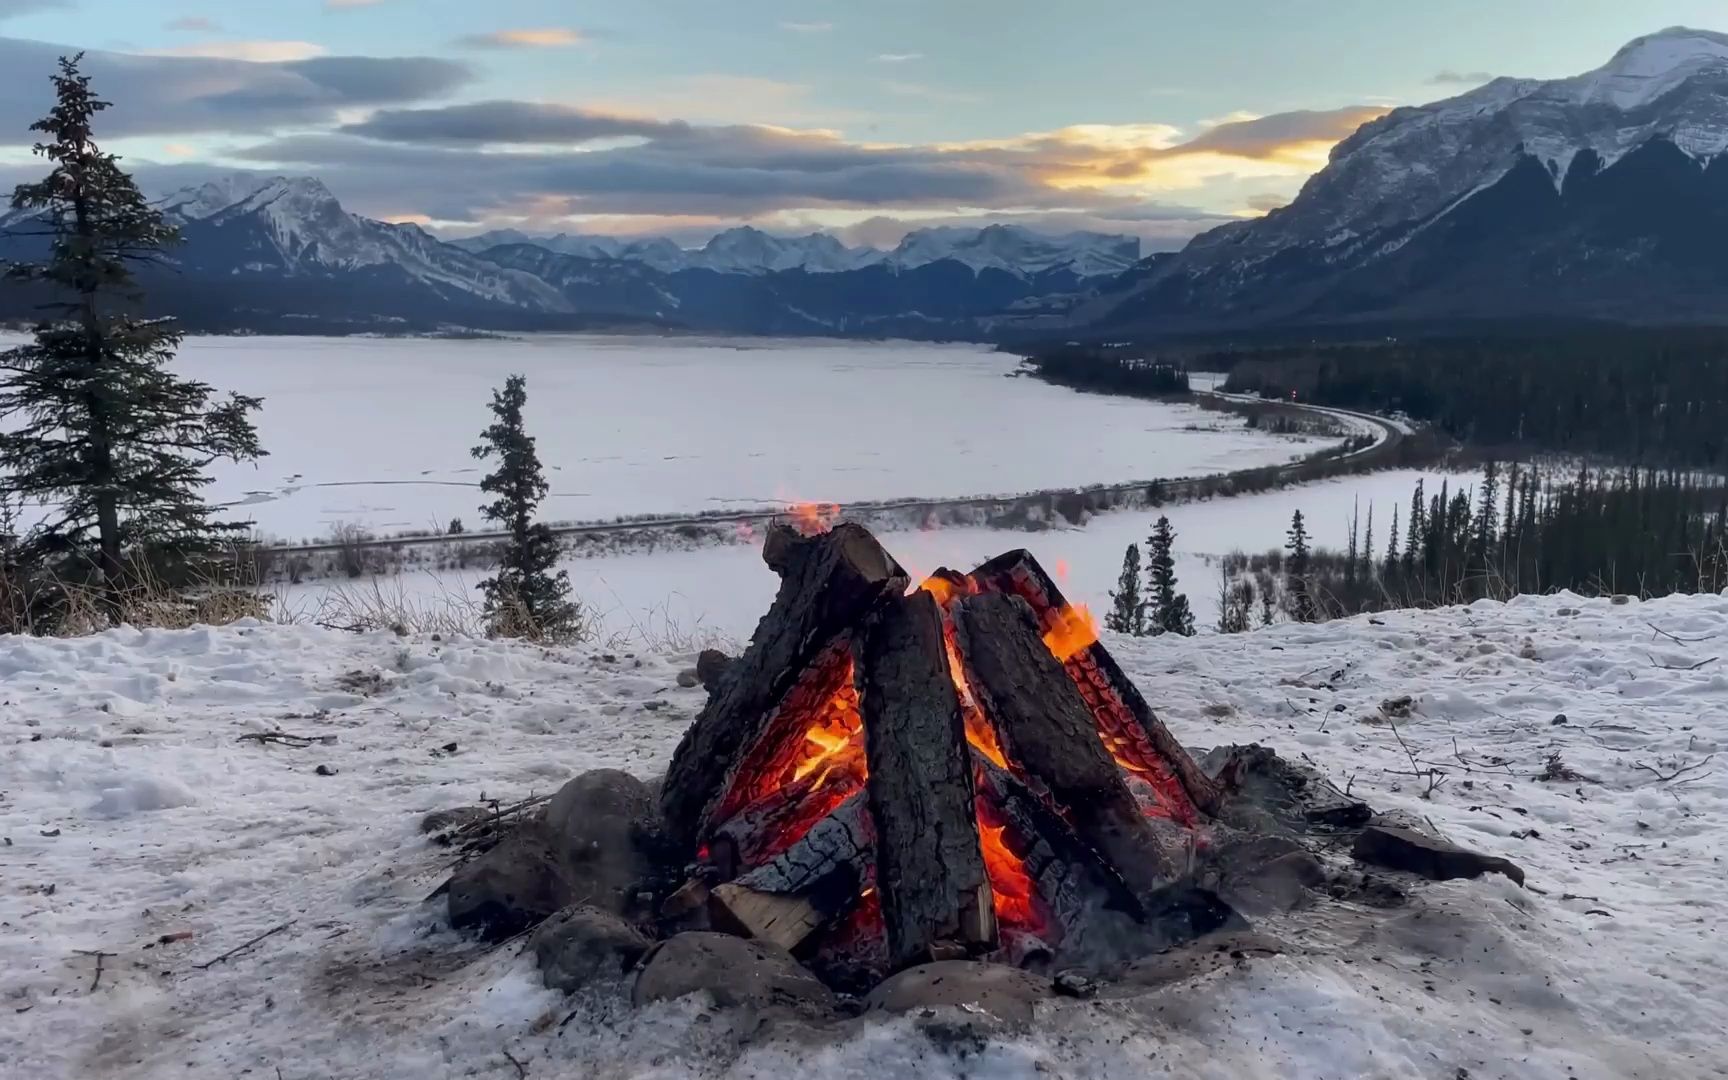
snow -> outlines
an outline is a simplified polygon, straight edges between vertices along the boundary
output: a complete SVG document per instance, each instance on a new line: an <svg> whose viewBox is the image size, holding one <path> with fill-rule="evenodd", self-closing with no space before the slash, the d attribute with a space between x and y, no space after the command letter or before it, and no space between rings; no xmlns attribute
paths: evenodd
<svg viewBox="0 0 1728 1080"><path fill-rule="evenodd" d="M1128 543L1144 544L1158 515L1168 515L1176 532L1175 558L1179 582L1202 626L1216 624L1220 558L1234 551L1261 552L1282 545L1294 510L1302 510L1315 546L1343 550L1347 545L1351 513L1359 511L1364 528L1373 509L1376 551L1383 553L1394 505L1404 512L1418 477L1435 493L1443 480L1468 488L1475 477L1400 470L1343 478L1276 491L1172 505L1156 511L1122 511L1095 515L1083 527L1034 532L959 527L881 533L882 542L901 564L919 579L942 566L967 570L1002 552L1029 547L1059 576L1066 596L1101 615L1108 609ZM761 572L760 550L754 542L680 549L670 538L664 549L567 558L560 566L569 573L574 593L596 611L604 636L637 645L687 637L726 643L746 641L773 596L778 580ZM375 581L385 597L423 611L457 598L476 598L486 569L412 569L357 586L366 594ZM309 581L277 589L275 606L299 617L309 617L337 594L357 589L347 581Z"/></svg>
<svg viewBox="0 0 1728 1080"><path fill-rule="evenodd" d="M514 339L460 341L346 338L191 338L184 343L174 368L217 387L264 397L257 427L268 456L256 466L217 465L210 496L266 534L295 540L326 536L339 521L383 532L435 528L457 516L475 527L483 471L468 453L488 421L490 393L513 371L528 376L528 419L553 491L542 512L550 521L597 520L637 513L687 513L806 500L850 502L920 496L948 497L1206 474L1292 460L1325 444L1247 430L1240 418L1181 406L1077 393L1028 378L1004 378L1020 361L973 345L538 335Z"/></svg>
<svg viewBox="0 0 1728 1080"><path fill-rule="evenodd" d="M654 657L253 624L168 632L124 629L77 640L0 640L7 749L0 757L0 835L7 841L0 907L0 1074L30 1078L240 1076L409 1078L518 1075L506 1051L533 1076L1342 1077L1690 1078L1718 1075L1728 1006L1718 980L1728 953L1720 851L1728 812L1728 748L1728 679L1710 659L1728 640L1728 598L1701 595L1622 605L1563 595L1188 640L1111 641L1118 658L1188 745L1257 740L1316 762L1378 808L1424 816L1460 842L1516 860L1530 875L1528 891L1497 877L1423 886L1411 908L1381 914L1335 902L1261 924L1291 950L1127 1001L1047 1003L1030 1026L975 1043L934 1042L912 1021L866 1020L828 1035L764 1036L740 1048L734 1023L691 1000L634 1012L607 995L567 1000L545 989L516 945L490 952L452 935L426 897L441 879L447 855L416 834L417 817L430 809L549 791L579 771L607 765L654 777L703 698L673 680L689 656ZM276 728L335 739L300 751L238 738ZM1430 800L1411 776L1405 747L1449 774ZM1378 718L1379 701L1408 693L1416 704L1395 731ZM1589 780L1538 781L1551 753ZM218 963L210 961L284 923L286 928Z"/></svg>

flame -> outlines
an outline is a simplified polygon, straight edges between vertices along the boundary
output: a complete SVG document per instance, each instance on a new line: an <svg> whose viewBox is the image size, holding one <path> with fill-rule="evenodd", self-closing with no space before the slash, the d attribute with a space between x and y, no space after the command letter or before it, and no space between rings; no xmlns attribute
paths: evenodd
<svg viewBox="0 0 1728 1080"><path fill-rule="evenodd" d="M841 509L838 503L804 502L797 502L789 505L787 509L793 527L803 536L815 536L828 532L838 520Z"/></svg>
<svg viewBox="0 0 1728 1080"><path fill-rule="evenodd" d="M1008 842L1008 825L989 800L979 799L976 805L980 849L993 895L993 904L998 924L1004 930L1028 932L1049 938L1055 921L1049 917L1037 888L1022 858L1013 851Z"/></svg>
<svg viewBox="0 0 1728 1080"><path fill-rule="evenodd" d="M918 588L933 595L942 609L943 634L950 676L956 688L962 711L967 741L997 767L1007 769L1006 758L993 727L985 716L967 680L952 621L948 615L948 603L963 592L971 593L976 587L970 578L963 578L958 582L946 576L928 577Z"/></svg>
<svg viewBox="0 0 1728 1080"><path fill-rule="evenodd" d="M1073 604L1054 609L1052 626L1044 633L1044 642L1057 659L1065 663L1073 656L1095 643L1098 639L1098 627L1088 608L1082 604Z"/></svg>

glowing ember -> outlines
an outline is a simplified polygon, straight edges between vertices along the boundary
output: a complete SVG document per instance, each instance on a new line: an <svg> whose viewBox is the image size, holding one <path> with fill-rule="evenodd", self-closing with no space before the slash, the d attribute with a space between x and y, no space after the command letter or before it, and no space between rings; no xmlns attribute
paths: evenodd
<svg viewBox="0 0 1728 1080"><path fill-rule="evenodd" d="M1044 635L1044 642L1058 660L1065 662L1078 653L1095 643L1098 639L1097 625L1086 605L1073 604L1057 608L1053 615L1054 621Z"/></svg>
<svg viewBox="0 0 1728 1080"><path fill-rule="evenodd" d="M800 502L788 505L788 514L793 528L803 536L815 536L828 532L838 520L842 508L837 503Z"/></svg>
<svg viewBox="0 0 1728 1080"><path fill-rule="evenodd" d="M998 924L1004 930L1035 934L1053 945L1056 927L1022 858L1014 853L1008 842L1008 824L987 800L980 799L976 805L980 848L993 896L993 904Z"/></svg>
<svg viewBox="0 0 1728 1080"><path fill-rule="evenodd" d="M938 575L927 578L919 588L933 595L942 609L943 632L949 672L956 689L963 715L965 732L968 742L996 766L1007 769L1006 758L993 727L984 715L966 678L964 665L957 646L956 632L948 611L950 601L963 593L976 592L976 585L967 577L957 581L947 576Z"/></svg>

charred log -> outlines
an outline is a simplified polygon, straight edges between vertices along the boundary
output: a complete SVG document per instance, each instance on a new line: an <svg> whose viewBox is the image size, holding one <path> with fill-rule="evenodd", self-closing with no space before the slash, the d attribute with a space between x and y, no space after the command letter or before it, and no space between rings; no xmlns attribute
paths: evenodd
<svg viewBox="0 0 1728 1080"><path fill-rule="evenodd" d="M891 967L898 968L932 959L942 943L957 943L963 951L984 951L994 945L996 936L990 887L979 846L970 762L959 699L949 669L941 615L934 596L921 591L886 604L864 635L857 661L868 765L867 792L877 832L877 881L887 930Z"/></svg>
<svg viewBox="0 0 1728 1080"><path fill-rule="evenodd" d="M847 800L840 808L813 826L800 841L773 859L732 882L714 887L709 897L710 916L716 925L742 936L757 938L793 950L818 929L845 915L857 902L864 888L876 844L875 832L862 793Z"/></svg>
<svg viewBox="0 0 1728 1080"><path fill-rule="evenodd" d="M1191 827L1196 821L1194 810L1213 815L1226 794L1223 786L1200 767L1163 723L1101 642L1094 642L1063 663L1106 730L1101 733L1119 744L1110 748L1124 764L1139 770L1164 799L1166 816ZM978 588L1020 596L1032 605L1040 625L1047 631L1058 614L1069 606L1058 586L1030 553L1022 549L1006 553L979 566L970 577Z"/></svg>
<svg viewBox="0 0 1728 1080"><path fill-rule="evenodd" d="M784 556L781 587L774 603L759 624L747 652L730 668L715 694L679 744L662 789L661 806L671 834L689 848L697 845L708 813L737 765L774 717L778 705L809 664L836 638L855 626L886 598L904 593L907 583L905 573L864 528L844 523L822 536L789 544Z"/></svg>
<svg viewBox="0 0 1728 1080"><path fill-rule="evenodd" d="M1175 879L1181 872L1148 824L1098 735L1093 718L1075 685L1046 645L1032 607L1017 595L988 593L958 600L954 617L971 687L1002 734L1008 755L1026 775L1045 787L1054 805L1065 810L1078 834L1117 869L1135 894L1147 895Z"/></svg>

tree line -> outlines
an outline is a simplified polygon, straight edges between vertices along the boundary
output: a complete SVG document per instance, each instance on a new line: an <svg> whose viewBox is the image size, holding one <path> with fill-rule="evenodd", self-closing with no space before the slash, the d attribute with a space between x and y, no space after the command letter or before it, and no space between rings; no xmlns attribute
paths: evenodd
<svg viewBox="0 0 1728 1080"><path fill-rule="evenodd" d="M1229 373L1226 390L1389 414L1400 413L1475 446L1548 450L1602 457L1633 466L1728 467L1728 430L1719 419L1728 413L1728 330L1717 328L1604 329L1585 335L1524 338L1418 340L1211 352L1204 363Z"/></svg>
<svg viewBox="0 0 1728 1080"><path fill-rule="evenodd" d="M53 80L55 104L31 129L41 135L33 151L52 165L43 180L17 185L10 202L17 221L49 244L43 261L6 265L6 280L49 296L30 342L0 353L0 632L61 633L159 617L164 606L195 614L209 596L242 597L241 614L258 605L255 550L244 522L228 520L203 496L215 461L252 462L266 456L252 419L263 400L236 393L221 396L208 384L176 375L170 367L183 336L172 320L146 316L134 271L163 262L179 235L94 136L94 120L107 108L73 58L62 58ZM493 635L562 639L580 630L582 615L558 562L557 538L534 515L547 490L533 440L524 426L525 379L512 374L490 403L494 418L472 455L496 466L479 487L496 498L480 511L509 534L496 573L482 584L484 620Z"/></svg>
<svg viewBox="0 0 1728 1080"><path fill-rule="evenodd" d="M1407 506L1396 506L1377 532L1373 514L1354 514L1345 551L1311 549L1305 520L1297 510L1282 548L1226 557L1221 570L1219 632L1240 632L1283 619L1303 622L1391 608L1426 607L1566 589L1586 594L1627 593L1644 596L1723 591L1728 585L1728 488L1721 478L1680 470L1629 469L1581 471L1554 480L1526 467L1490 462L1472 487L1444 480L1436 491L1418 479Z"/></svg>

